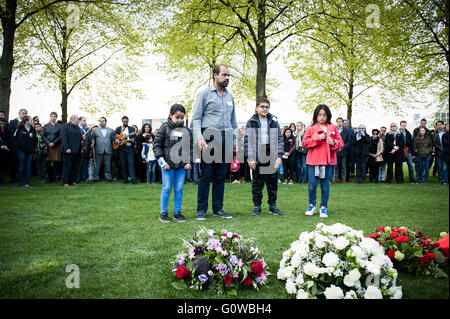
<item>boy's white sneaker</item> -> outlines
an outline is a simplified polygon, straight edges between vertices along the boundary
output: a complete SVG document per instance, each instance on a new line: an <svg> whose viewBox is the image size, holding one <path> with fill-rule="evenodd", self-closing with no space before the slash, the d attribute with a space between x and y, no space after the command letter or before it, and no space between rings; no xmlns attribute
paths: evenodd
<svg viewBox="0 0 450 319"><path fill-rule="evenodd" d="M323 218L327 218L328 216L328 214L327 207L322 206L320 209L320 217Z"/></svg>

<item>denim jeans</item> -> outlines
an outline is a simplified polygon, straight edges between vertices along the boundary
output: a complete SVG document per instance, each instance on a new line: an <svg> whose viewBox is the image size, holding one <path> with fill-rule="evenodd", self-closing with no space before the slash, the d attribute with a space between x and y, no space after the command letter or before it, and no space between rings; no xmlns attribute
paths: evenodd
<svg viewBox="0 0 450 319"><path fill-rule="evenodd" d="M335 168L334 180L336 180L340 178L345 181L347 178L347 164L346 166L347 160L347 155L340 155L342 156L337 156L337 164Z"/></svg>
<svg viewBox="0 0 450 319"><path fill-rule="evenodd" d="M448 182L448 162L444 161L440 156L436 156L436 160L438 165L438 170L439 182L441 183Z"/></svg>
<svg viewBox="0 0 450 319"><path fill-rule="evenodd" d="M382 162L380 165L379 170L379 181L385 181L386 177L386 162Z"/></svg>
<svg viewBox="0 0 450 319"><path fill-rule="evenodd" d="M414 173L414 167L411 153L409 151L408 156L408 158L406 160L408 167L409 176L410 182L415 182Z"/></svg>
<svg viewBox="0 0 450 319"><path fill-rule="evenodd" d="M422 183L423 180L426 183L428 183L429 170L430 156L425 156L427 157L418 157L418 166L417 177L417 182Z"/></svg>
<svg viewBox="0 0 450 319"><path fill-rule="evenodd" d="M25 184L30 184L31 168L33 153L25 153L19 149L17 150L18 162L18 179L19 185L24 185L23 181L25 176Z"/></svg>
<svg viewBox="0 0 450 319"><path fill-rule="evenodd" d="M329 198L330 184L332 170L332 166L330 165L326 166L326 173L324 179L320 179L315 176L315 167L308 165L309 181L308 185L309 203L311 205L316 205L316 193L317 187L320 181L321 193L321 201L320 206L328 207L327 206Z"/></svg>
<svg viewBox="0 0 450 319"><path fill-rule="evenodd" d="M305 182L307 178L308 170L307 171L306 156L308 154L304 154L297 151L297 158L296 163L297 165L296 170L299 183L300 181Z"/></svg>
<svg viewBox="0 0 450 319"><path fill-rule="evenodd" d="M36 156L36 167L37 175L41 180L45 180L46 176L47 178L46 165L46 160L45 162L46 157L39 153L37 153Z"/></svg>
<svg viewBox="0 0 450 319"><path fill-rule="evenodd" d="M183 167L176 169L171 169L169 170L161 169L162 179L161 200L160 198L161 213L168 213L168 204L171 191L173 185L174 193L174 214L181 213L182 200L183 196L183 189L185 178L186 171L185 171Z"/></svg>
<svg viewBox="0 0 450 319"><path fill-rule="evenodd" d="M157 162L156 160L152 160L154 161L150 161L145 165L147 165L146 180L147 183L155 183L156 166Z"/></svg>
<svg viewBox="0 0 450 319"><path fill-rule="evenodd" d="M121 150L120 151L120 163L122 175L124 182L128 182L128 177L130 177L132 181L136 181L136 178L134 164L134 152L132 147L128 146L123 146Z"/></svg>

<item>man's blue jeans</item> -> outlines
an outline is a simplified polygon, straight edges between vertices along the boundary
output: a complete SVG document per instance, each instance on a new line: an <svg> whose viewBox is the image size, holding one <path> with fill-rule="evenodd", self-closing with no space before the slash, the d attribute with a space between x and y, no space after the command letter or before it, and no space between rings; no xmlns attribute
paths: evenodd
<svg viewBox="0 0 450 319"><path fill-rule="evenodd" d="M161 213L168 213L168 204L171 191L173 185L174 193L174 214L181 213L182 202L183 196L183 189L185 178L186 173L185 169L182 167L177 169L171 169L169 170L161 169L162 180L161 199L160 198Z"/></svg>
<svg viewBox="0 0 450 319"><path fill-rule="evenodd" d="M297 155L296 162L297 166L296 169L298 180L298 182L306 182L307 176L308 171L307 173L306 155L308 154L304 154L297 151Z"/></svg>
<svg viewBox="0 0 450 319"><path fill-rule="evenodd" d="M409 176L410 182L415 182L414 173L414 167L411 153L409 151L408 156L408 158L406 160L408 166Z"/></svg>
<svg viewBox="0 0 450 319"><path fill-rule="evenodd" d="M24 185L23 181L25 176L25 184L30 184L31 168L33 153L25 153L19 149L17 150L18 162L18 179L19 185Z"/></svg>
<svg viewBox="0 0 450 319"><path fill-rule="evenodd" d="M425 156L427 157L418 157L418 161L417 180L420 184L423 181L428 184L429 170L430 156Z"/></svg>
<svg viewBox="0 0 450 319"><path fill-rule="evenodd" d="M436 160L438 165L438 170L439 182L441 183L448 182L448 163L443 160L440 156L436 156Z"/></svg>
<svg viewBox="0 0 450 319"><path fill-rule="evenodd" d="M315 176L315 167L308 165L309 182L308 184L309 204L316 205L316 193L317 187L320 181L321 193L321 201L320 206L328 207L327 206L329 198L330 184L332 170L333 166L329 165L326 166L326 171L325 178L321 179Z"/></svg>

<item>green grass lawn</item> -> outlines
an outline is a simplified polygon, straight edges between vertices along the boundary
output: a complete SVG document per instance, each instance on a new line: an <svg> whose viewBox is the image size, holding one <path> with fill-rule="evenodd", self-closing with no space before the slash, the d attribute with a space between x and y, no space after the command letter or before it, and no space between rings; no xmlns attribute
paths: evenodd
<svg viewBox="0 0 450 319"><path fill-rule="evenodd" d="M158 220L159 212L160 185L109 183L84 183L80 186L67 189L60 186L34 183L32 189L19 189L15 186L5 186L0 189L0 298L219 298L211 294L192 290L180 292L172 288L171 262L182 247L182 238L189 239L201 225L219 230L226 229L254 239L266 259L272 274L270 283L259 292L247 290L240 291L237 298L293 298L284 290L284 282L277 280L276 275L282 254L303 231L312 231L320 221L328 225L339 222L370 234L376 227L388 225L418 228L431 237L449 229L449 186L438 185L434 177L429 185L393 184L332 184L329 206L330 217L325 219L303 216L308 203L307 184L279 185L278 206L284 212L284 216L273 216L267 213L267 204L263 209L263 214L257 217L250 216L252 205L250 184L226 184L224 209L235 217L229 221L213 217L209 210L205 221L195 221L197 188L195 184L185 184L183 210L187 220L184 224L174 222L165 225ZM449 298L449 283L448 279L418 278L411 274L399 273L399 281L403 288L404 298ZM66 289L66 265L75 264L80 267L80 289ZM268 196L264 190L264 202Z"/></svg>

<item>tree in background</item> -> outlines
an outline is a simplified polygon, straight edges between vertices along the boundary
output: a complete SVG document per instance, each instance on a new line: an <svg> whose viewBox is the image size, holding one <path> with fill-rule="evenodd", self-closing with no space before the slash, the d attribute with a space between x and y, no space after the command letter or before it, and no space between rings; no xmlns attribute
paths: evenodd
<svg viewBox="0 0 450 319"><path fill-rule="evenodd" d="M144 46L147 39L143 30L139 28L139 24L133 24L127 10L120 10L113 5L105 4L87 4L55 5L50 9L43 10L31 18L29 23L30 35L26 38L20 51L22 64L18 68L21 76L40 69L43 84L50 89L57 89L61 94L62 121L67 122L68 99L76 87L83 91L84 110L91 114L100 113L108 115L115 111L124 108L124 101L133 94L142 95L131 87L132 82L138 79L137 73L140 63L138 58L145 53Z"/></svg>

